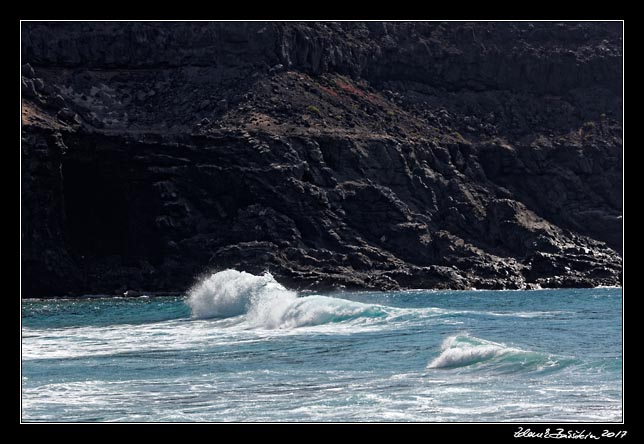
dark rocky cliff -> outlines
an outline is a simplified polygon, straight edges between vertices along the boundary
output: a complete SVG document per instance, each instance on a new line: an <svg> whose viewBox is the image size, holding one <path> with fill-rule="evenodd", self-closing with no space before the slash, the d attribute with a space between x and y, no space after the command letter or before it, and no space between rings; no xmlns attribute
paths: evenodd
<svg viewBox="0 0 644 444"><path fill-rule="evenodd" d="M181 292L204 271L232 267L256 273L269 269L279 281L296 288L513 288L612 285L622 282L622 23L374 23L139 23L25 22L22 26L22 296L121 292L127 289Z"/></svg>

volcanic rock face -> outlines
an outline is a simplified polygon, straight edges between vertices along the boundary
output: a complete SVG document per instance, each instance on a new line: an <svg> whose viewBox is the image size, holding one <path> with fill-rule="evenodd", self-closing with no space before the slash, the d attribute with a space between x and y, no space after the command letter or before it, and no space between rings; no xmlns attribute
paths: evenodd
<svg viewBox="0 0 644 444"><path fill-rule="evenodd" d="M70 294L185 290L201 272L229 267L256 273L268 270L281 282L295 288L512 288L620 285L622 265L622 28L620 23L278 23L137 23L27 22L22 24L22 288L24 297Z"/></svg>

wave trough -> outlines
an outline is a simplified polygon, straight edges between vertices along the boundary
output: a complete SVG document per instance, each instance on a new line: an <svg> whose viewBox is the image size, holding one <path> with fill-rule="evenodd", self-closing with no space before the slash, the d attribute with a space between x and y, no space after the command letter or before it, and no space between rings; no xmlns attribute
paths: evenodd
<svg viewBox="0 0 644 444"><path fill-rule="evenodd" d="M246 323L252 327L271 329L285 329L346 321L362 318L377 318L387 316L388 312L381 306L316 295L299 297L296 292L287 289L275 280L268 271L259 277L246 272L229 269L212 274L190 290L187 302L191 308L193 317L201 319L216 318L229 318L243 315Z"/></svg>

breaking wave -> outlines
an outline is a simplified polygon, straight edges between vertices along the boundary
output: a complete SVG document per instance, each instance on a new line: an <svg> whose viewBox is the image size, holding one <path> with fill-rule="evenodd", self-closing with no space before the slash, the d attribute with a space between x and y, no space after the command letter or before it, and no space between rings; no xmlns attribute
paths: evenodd
<svg viewBox="0 0 644 444"><path fill-rule="evenodd" d="M187 302L191 308L193 317L201 319L214 318L228 318L244 316L244 321L254 328L283 329L332 323L364 318L378 318L387 316L388 312L381 306L316 295L299 297L296 292L287 289L275 280L271 274L267 272L260 276L253 275L249 273L229 269L212 274L203 280L190 290Z"/></svg>
<svg viewBox="0 0 644 444"><path fill-rule="evenodd" d="M498 370L514 371L519 370L529 370L540 371L557 369L568 364L568 360L557 358L548 354L523 350L498 343L474 337L467 334L459 334L446 338L442 343L440 355L430 362L427 367L431 369L449 369L480 365L494 366Z"/></svg>

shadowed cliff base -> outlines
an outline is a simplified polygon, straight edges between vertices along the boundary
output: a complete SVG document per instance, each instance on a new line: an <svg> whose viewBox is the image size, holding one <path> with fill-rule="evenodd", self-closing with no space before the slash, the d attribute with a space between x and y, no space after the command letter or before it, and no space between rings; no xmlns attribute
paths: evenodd
<svg viewBox="0 0 644 444"><path fill-rule="evenodd" d="M511 23L212 22L171 23L23 22L22 27L22 287L24 297L93 293L121 293L127 289L151 291L184 291L205 271L232 268L257 274L269 269L278 281L295 288L332 289L587 287L622 283L622 26L620 22Z"/></svg>

